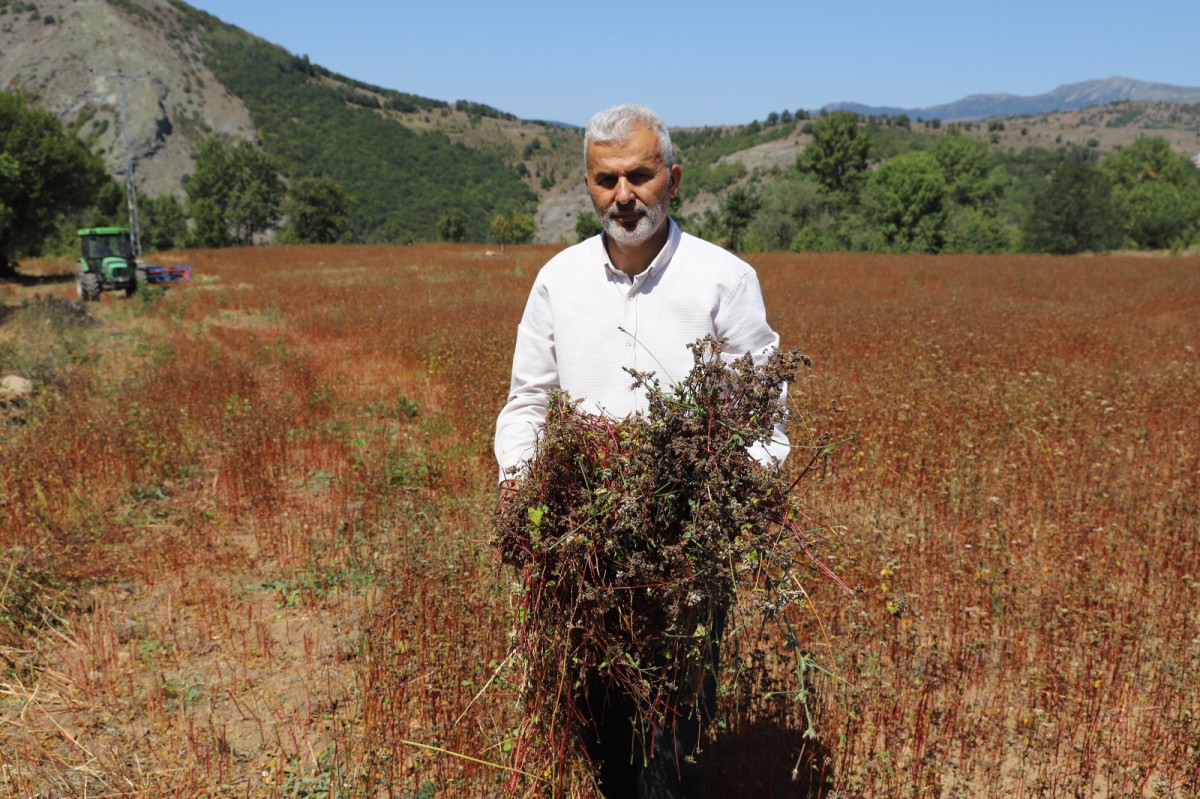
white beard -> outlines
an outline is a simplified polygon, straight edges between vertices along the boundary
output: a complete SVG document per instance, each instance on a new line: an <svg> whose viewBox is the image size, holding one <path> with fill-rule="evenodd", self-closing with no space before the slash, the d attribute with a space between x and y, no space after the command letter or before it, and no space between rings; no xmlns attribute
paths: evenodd
<svg viewBox="0 0 1200 799"><path fill-rule="evenodd" d="M639 201L636 202L635 208L644 214L632 230L622 225L613 215L616 211L616 204L611 205L605 213L599 213L605 234L610 240L623 245L634 245L643 243L651 238L665 221L670 199L666 198L663 202L652 208Z"/></svg>

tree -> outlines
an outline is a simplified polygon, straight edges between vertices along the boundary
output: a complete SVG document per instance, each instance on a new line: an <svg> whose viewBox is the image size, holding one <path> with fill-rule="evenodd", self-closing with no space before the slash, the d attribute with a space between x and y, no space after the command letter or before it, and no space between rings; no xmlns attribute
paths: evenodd
<svg viewBox="0 0 1200 799"><path fill-rule="evenodd" d="M722 197L719 206L719 212L722 224L728 238L730 250L734 252L738 250L740 232L750 223L761 206L761 200L753 188L746 185L742 185L733 188Z"/></svg>
<svg viewBox="0 0 1200 799"><path fill-rule="evenodd" d="M1113 180L1114 199L1121 211L1128 242L1137 247L1160 249L1187 245L1195 238L1200 212L1200 176L1185 157L1174 152L1166 140L1158 136L1141 138L1106 157L1099 168Z"/></svg>
<svg viewBox="0 0 1200 799"><path fill-rule="evenodd" d="M535 219L533 215L514 209L507 215L496 215L491 224L491 230L502 250L508 244L528 243L532 239L535 228Z"/></svg>
<svg viewBox="0 0 1200 799"><path fill-rule="evenodd" d="M1028 251L1062 254L1073 254L1086 251L1105 251L1120 245L1122 237L1120 213L1113 197L1111 179L1096 167L1086 163L1068 162L1057 168L1047 184L1035 195L1029 219L1024 226L1023 247Z"/></svg>
<svg viewBox="0 0 1200 799"><path fill-rule="evenodd" d="M254 234L268 230L279 218L280 207L286 188L264 153L247 141L241 141L228 151L230 167L233 178L229 206L229 220L233 227L235 244L251 245Z"/></svg>
<svg viewBox="0 0 1200 799"><path fill-rule="evenodd" d="M193 220L193 238L196 245L208 247L227 247L231 242L227 212L230 172L225 149L217 140L210 140L204 144L197 158L195 172L187 179L188 211Z"/></svg>
<svg viewBox="0 0 1200 799"><path fill-rule="evenodd" d="M789 248L792 252L831 252L849 249L867 250L882 249L882 245L876 232L862 220L860 214L856 212L838 217L826 212L806 224L794 236Z"/></svg>
<svg viewBox="0 0 1200 799"><path fill-rule="evenodd" d="M942 252L965 253L996 253L1013 251L1016 243L1016 230L1006 224L1004 219L994 213L975 207L956 206L950 211L946 229L946 239Z"/></svg>
<svg viewBox="0 0 1200 799"><path fill-rule="evenodd" d="M6 202L10 196L15 194L15 189L20 183L20 165L12 155L6 152L0 152L0 187L6 187L7 191L0 190L0 231L6 230L15 215L14 209ZM0 268L7 266L7 258L0 264ZM1 258L4 253L0 253Z"/></svg>
<svg viewBox="0 0 1200 799"><path fill-rule="evenodd" d="M282 182L266 157L251 143L243 141L228 149L211 139L202 148L197 158L196 169L187 182L188 207L194 223L193 235L196 245L208 247L251 244L255 234L269 229L278 219L280 206L285 190Z"/></svg>
<svg viewBox="0 0 1200 799"><path fill-rule="evenodd" d="M493 218L490 226L490 230L497 241L500 245L502 253L509 240L509 219L500 213Z"/></svg>
<svg viewBox="0 0 1200 799"><path fill-rule="evenodd" d="M451 208L443 212L440 217L438 223L439 236L443 241L458 243L466 240L466 215L460 208Z"/></svg>
<svg viewBox="0 0 1200 799"><path fill-rule="evenodd" d="M793 173L768 185L761 192L762 205L745 231L748 236L769 250L786 250L791 246L798 232L807 225L820 217L822 210L819 185L810 177Z"/></svg>
<svg viewBox="0 0 1200 799"><path fill-rule="evenodd" d="M1113 180L1116 186L1127 189L1147 181L1163 180L1170 183L1178 184L1186 182L1192 175L1192 167L1185 157L1174 152L1167 141L1160 136L1149 136L1137 139L1133 143L1113 152L1103 160L1101 167Z"/></svg>
<svg viewBox="0 0 1200 799"><path fill-rule="evenodd" d="M944 244L946 232L946 182L937 159L927 151L909 151L884 163L871 176L864 200L868 216L879 228L887 248L903 251L939 252Z"/></svg>
<svg viewBox="0 0 1200 799"><path fill-rule="evenodd" d="M98 190L111 181L99 156L92 154L81 141L65 133L55 117L46 112L28 107L26 97L8 92L0 92L0 275L12 273L15 259L21 255L38 253L47 239L56 232L65 213L80 211L91 205Z"/></svg>
<svg viewBox="0 0 1200 799"><path fill-rule="evenodd" d="M1114 198L1126 223L1125 228L1129 243L1136 247L1152 249L1182 248L1188 246L1196 237L1200 216L1200 186L1195 183L1174 184L1164 180L1151 180L1139 184L1127 190L1114 190Z"/></svg>
<svg viewBox="0 0 1200 799"><path fill-rule="evenodd" d="M533 214L522 212L514 209L510 214L510 227L511 243L522 244L531 242L536 228L536 220Z"/></svg>
<svg viewBox="0 0 1200 799"><path fill-rule="evenodd" d="M1003 166L996 165L987 144L955 131L948 135L934 140L928 151L937 161L945 180L947 201L944 250L951 252L1002 252L1011 250L1014 244L1014 233L1001 215L1000 202L1010 181Z"/></svg>
<svg viewBox="0 0 1200 799"><path fill-rule="evenodd" d="M288 243L332 243L338 240L346 226L350 213L350 204L341 186L328 177L301 177L293 182L284 201L282 211L289 219L289 225L281 234L281 241Z"/></svg>
<svg viewBox="0 0 1200 799"><path fill-rule="evenodd" d="M603 231L603 225L594 213L585 211L580 213L576 220L575 229L575 233L577 237L577 241L581 241L599 234Z"/></svg>
<svg viewBox="0 0 1200 799"><path fill-rule="evenodd" d="M129 226L128 194L123 181L109 180L94 193L91 205L81 213L79 227ZM76 238L72 229L70 238Z"/></svg>
<svg viewBox="0 0 1200 799"><path fill-rule="evenodd" d="M724 224L717 210L712 208L706 208L702 214L694 214L689 220L689 230L692 234L709 241L716 241L726 235Z"/></svg>
<svg viewBox="0 0 1200 799"><path fill-rule="evenodd" d="M139 219L144 247L149 250L168 250L180 246L184 241L187 231L186 217L183 207L173 195L165 194L157 197L146 197L139 200Z"/></svg>
<svg viewBox="0 0 1200 799"><path fill-rule="evenodd" d="M812 140L797 158L797 168L803 173L808 173L814 176L827 194L839 198L843 195L855 195L867 170L869 150L869 142L865 136L860 135L858 115L848 111L835 111L816 120L812 125Z"/></svg>
<svg viewBox="0 0 1200 799"><path fill-rule="evenodd" d="M949 199L960 206L971 207L996 208L1008 179L1003 167L994 166L987 145L975 138L955 133L934 140L928 151L935 157L944 175Z"/></svg>

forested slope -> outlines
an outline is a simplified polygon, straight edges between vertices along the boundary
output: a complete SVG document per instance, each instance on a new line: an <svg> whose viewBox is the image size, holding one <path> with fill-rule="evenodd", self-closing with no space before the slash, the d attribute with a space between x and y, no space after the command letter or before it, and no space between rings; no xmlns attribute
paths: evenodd
<svg viewBox="0 0 1200 799"><path fill-rule="evenodd" d="M245 102L259 131L265 151L286 178L329 177L343 187L353 206L345 240L401 242L436 238L439 216L451 209L462 211L469 239L482 240L494 215L513 209L532 210L536 196L498 155L455 144L441 131L415 132L386 116L387 110L404 111L422 107L432 112L447 104L410 95L337 82L306 60L230 26L208 21L203 38L209 48L208 65L225 86Z"/></svg>

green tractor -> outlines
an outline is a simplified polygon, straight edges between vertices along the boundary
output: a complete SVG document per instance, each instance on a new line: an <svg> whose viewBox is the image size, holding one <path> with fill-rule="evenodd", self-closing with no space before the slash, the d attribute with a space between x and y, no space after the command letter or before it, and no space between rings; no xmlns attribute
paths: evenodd
<svg viewBox="0 0 1200 799"><path fill-rule="evenodd" d="M146 272L137 262L132 239L129 229L116 227L97 227L77 230L81 245L81 256L77 265L77 288L80 300L86 302L99 300L101 291L124 290L127 297L134 295L142 284L146 283Z"/></svg>

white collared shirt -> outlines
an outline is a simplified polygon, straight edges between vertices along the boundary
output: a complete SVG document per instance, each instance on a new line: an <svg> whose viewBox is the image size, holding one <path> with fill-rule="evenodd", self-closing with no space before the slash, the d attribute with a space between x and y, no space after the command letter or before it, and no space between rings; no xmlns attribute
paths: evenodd
<svg viewBox="0 0 1200 799"><path fill-rule="evenodd" d="M645 389L631 390L633 379L624 369L655 373L664 391L685 378L695 363L688 346L707 335L726 340L723 357L730 361L748 352L760 364L779 346L779 336L768 326L758 278L752 267L724 249L685 233L670 219L668 241L646 270L632 278L612 266L600 234L565 250L549 261L536 276L517 334L509 396L497 420L495 451L503 480L513 476L533 454L538 432L546 416L548 390L559 387L573 399L582 399L581 411L622 419L648 408ZM769 446L755 445L748 452L764 465L782 462L789 450L786 436L780 426Z"/></svg>

